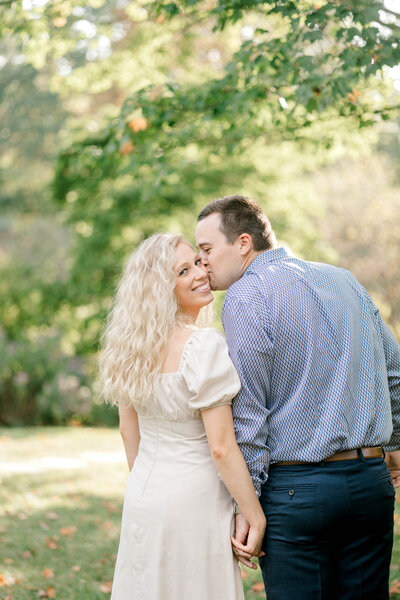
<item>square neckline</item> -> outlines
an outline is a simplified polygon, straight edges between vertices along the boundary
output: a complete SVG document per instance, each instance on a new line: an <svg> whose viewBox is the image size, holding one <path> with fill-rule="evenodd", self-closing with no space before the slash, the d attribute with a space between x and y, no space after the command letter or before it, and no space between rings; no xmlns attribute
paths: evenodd
<svg viewBox="0 0 400 600"><path fill-rule="evenodd" d="M200 331L203 331L207 329L214 329L211 327L206 327L202 328L199 328L193 331L188 337L183 345L178 367L177 370L168 372L159 372L159 376L163 377L167 376L176 375L180 375L182 369L185 356L187 353L187 348L189 343L192 339L194 335Z"/></svg>

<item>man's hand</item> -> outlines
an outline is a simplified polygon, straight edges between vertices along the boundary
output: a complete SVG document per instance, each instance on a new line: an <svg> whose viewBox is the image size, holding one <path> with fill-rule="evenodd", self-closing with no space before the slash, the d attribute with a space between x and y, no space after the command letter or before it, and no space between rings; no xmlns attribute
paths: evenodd
<svg viewBox="0 0 400 600"><path fill-rule="evenodd" d="M390 452L386 452L385 457L385 461L389 470L391 475L394 488L397 489L400 485L400 450Z"/></svg>
<svg viewBox="0 0 400 600"><path fill-rule="evenodd" d="M236 515L235 534L231 539L233 550L238 560L246 566L252 569L257 569L257 565L250 561L253 556L264 556L264 552L260 551L262 540L264 535L265 527L259 529L251 528L243 514Z"/></svg>

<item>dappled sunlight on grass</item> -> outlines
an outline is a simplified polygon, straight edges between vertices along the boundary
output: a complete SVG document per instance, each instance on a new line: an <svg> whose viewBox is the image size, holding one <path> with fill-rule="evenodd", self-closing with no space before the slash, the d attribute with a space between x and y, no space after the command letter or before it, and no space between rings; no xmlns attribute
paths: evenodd
<svg viewBox="0 0 400 600"><path fill-rule="evenodd" d="M4 549L1 558L0 573L8 585L0 585L0 599L26 600L39 597L53 597L71 600L106 598L112 576L118 544L123 497L128 471L123 453L118 461L109 462L109 456L123 450L118 431L95 429L60 429L53 430L8 430L1 430L1 463L19 462L23 471L24 464L51 456L53 460L78 457L98 451L104 462L96 462L88 468L70 469L51 469L34 473L8 473L0 468L0 504L1 508L0 529L0 543Z"/></svg>
<svg viewBox="0 0 400 600"><path fill-rule="evenodd" d="M37 598L56 598L60 600L106 600L109 595L118 545L122 506L128 471L119 434L116 429L50 428L46 429L30 429L0 430L0 600L33 600ZM21 465L21 471L26 464L46 458L80 459L90 457L95 452L99 460L77 469L67 468L63 470L50 467L37 472L8 472L3 468L7 461ZM400 551L399 547L400 519L396 513L395 526L395 542L391 572L392 600L400 600ZM254 571L242 568L242 576L247 600L265 600L260 570Z"/></svg>

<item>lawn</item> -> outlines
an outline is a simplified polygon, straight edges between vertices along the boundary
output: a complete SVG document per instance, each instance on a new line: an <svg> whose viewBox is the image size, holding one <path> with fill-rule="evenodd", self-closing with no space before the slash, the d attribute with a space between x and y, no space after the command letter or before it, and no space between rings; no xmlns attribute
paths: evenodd
<svg viewBox="0 0 400 600"><path fill-rule="evenodd" d="M0 600L33 600L39 598L56 598L60 600L108 600L119 537L120 518L125 485L128 472L118 431L106 429L68 428L34 428L28 429L0 429ZM262 588L260 571L243 570L246 600L261 600L265 598ZM392 567L392 599L400 600L399 568L400 554L397 528Z"/></svg>

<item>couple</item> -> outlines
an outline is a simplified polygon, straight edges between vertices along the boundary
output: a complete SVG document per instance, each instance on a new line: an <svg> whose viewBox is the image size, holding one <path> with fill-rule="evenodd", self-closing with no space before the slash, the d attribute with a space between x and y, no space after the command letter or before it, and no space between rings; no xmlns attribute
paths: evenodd
<svg viewBox="0 0 400 600"><path fill-rule="evenodd" d="M238 561L256 569L250 558L258 556L269 600L387 600L393 532L394 489L400 480L400 349L368 295L350 272L332 266L299 260L286 248L278 247L267 217L253 201L241 196L230 196L210 202L199 214L196 237L199 254L179 236L158 234L144 241L126 264L106 330L101 365L104 397L119 405L120 426L130 470L122 517L121 535L111 600L236 600L244 598ZM227 291L221 316L226 338L212 327L203 327L213 296L210 289Z"/></svg>

